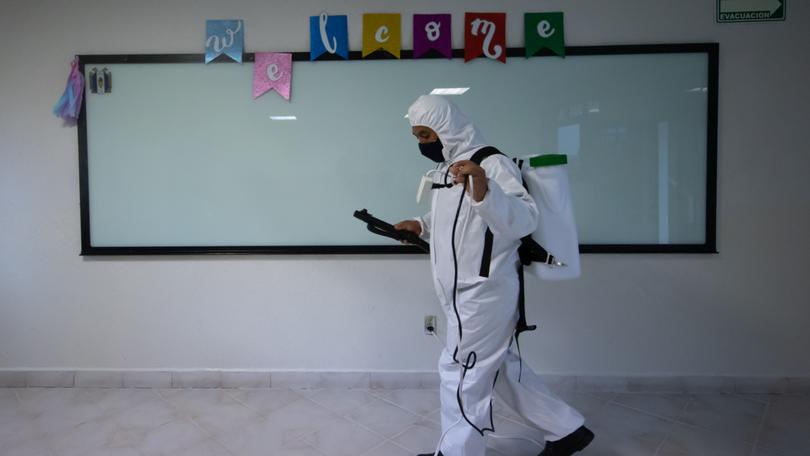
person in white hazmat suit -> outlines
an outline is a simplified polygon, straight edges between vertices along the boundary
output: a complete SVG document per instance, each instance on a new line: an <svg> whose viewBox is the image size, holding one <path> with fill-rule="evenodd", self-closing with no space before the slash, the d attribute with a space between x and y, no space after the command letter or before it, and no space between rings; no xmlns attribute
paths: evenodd
<svg viewBox="0 0 810 456"><path fill-rule="evenodd" d="M424 216L398 223L395 227L413 232L430 242L430 256L435 288L441 305L447 317L446 346L439 359L442 439L440 450L444 456L485 456L485 432L493 432L492 409L493 389L504 402L540 431L545 431L546 444L541 456L569 455L584 448L593 438L593 433L585 427L583 416L551 393L530 369L520 365L518 356L510 349L518 317L519 267L518 249L521 238L533 232L538 224L538 211L535 203L522 184L520 170L509 158L501 154L489 156L478 165L469 160L474 153L487 145L476 126L452 103L440 96L422 95L409 107L408 118L422 154L439 164L433 180L449 186L432 190L430 212ZM491 242L485 242L487 227L491 233ZM489 252L485 252L485 243L491 244Z"/></svg>

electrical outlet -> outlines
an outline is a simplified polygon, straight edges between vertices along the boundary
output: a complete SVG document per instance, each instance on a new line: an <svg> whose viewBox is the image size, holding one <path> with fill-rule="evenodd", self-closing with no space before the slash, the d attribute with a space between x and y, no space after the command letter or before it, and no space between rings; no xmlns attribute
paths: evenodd
<svg viewBox="0 0 810 456"><path fill-rule="evenodd" d="M432 315L426 315L424 318L424 329L425 335L430 335L435 334L436 324L436 316Z"/></svg>

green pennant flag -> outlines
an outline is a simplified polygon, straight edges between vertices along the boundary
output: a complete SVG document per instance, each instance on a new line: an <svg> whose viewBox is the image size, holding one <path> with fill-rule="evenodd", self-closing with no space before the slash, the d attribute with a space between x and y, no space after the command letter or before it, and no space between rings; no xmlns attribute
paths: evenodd
<svg viewBox="0 0 810 456"><path fill-rule="evenodd" d="M552 13L525 13L525 43L526 57L530 57L534 55L543 48L547 48L559 56L565 56L564 21L564 16L562 12L554 12Z"/></svg>

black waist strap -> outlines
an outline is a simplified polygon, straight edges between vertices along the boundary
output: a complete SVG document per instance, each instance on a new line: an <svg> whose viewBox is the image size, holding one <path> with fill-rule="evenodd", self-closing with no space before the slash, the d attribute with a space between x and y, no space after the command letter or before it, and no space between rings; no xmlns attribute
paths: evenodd
<svg viewBox="0 0 810 456"><path fill-rule="evenodd" d="M527 266L533 262L538 262L546 264L554 264L557 260L531 237L531 235L528 235L521 239L521 244L518 250L520 260L523 265Z"/></svg>
<svg viewBox="0 0 810 456"><path fill-rule="evenodd" d="M519 364L519 382L522 376L522 357L520 352L519 337L522 332L536 330L537 326L527 324L525 309L525 286L523 270L523 266L518 266L519 289L518 304L518 308L519 318L515 330L515 335L514 335L516 346L518 350Z"/></svg>

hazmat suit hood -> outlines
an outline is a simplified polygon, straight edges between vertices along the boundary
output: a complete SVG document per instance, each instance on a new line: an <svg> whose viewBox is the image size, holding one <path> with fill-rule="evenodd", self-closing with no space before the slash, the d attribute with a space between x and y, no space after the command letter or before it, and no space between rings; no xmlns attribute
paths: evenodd
<svg viewBox="0 0 810 456"><path fill-rule="evenodd" d="M470 154L487 145L485 140L479 130L463 113L457 106L442 96L434 95L422 95L408 108L408 117L411 126L427 126L436 132L443 146L442 153L445 161L454 161L466 154Z"/></svg>

